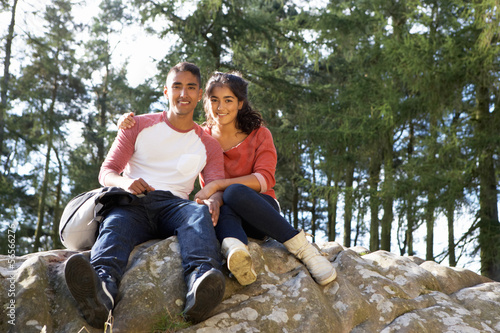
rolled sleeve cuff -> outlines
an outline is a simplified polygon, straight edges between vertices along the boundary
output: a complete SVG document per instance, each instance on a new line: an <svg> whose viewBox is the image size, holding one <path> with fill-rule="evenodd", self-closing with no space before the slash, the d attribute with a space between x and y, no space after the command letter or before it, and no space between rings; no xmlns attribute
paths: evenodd
<svg viewBox="0 0 500 333"><path fill-rule="evenodd" d="M111 170L106 170L102 172L100 173L102 174L100 174L98 179L100 184L103 186L106 186L106 184L105 180L106 176L112 172Z"/></svg>
<svg viewBox="0 0 500 333"><path fill-rule="evenodd" d="M265 193L268 189L267 183L263 175L259 173L255 173L251 174L254 175L260 183L261 189L260 193Z"/></svg>

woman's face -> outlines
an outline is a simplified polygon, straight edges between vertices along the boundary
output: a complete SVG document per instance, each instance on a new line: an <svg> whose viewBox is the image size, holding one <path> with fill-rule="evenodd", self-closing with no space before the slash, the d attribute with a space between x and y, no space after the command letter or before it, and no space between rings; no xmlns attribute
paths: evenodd
<svg viewBox="0 0 500 333"><path fill-rule="evenodd" d="M218 86L214 87L209 97L211 108L211 115L215 123L219 126L225 126L231 124L235 124L237 115L243 104L243 101L238 101L237 97L233 93L226 85L220 87Z"/></svg>

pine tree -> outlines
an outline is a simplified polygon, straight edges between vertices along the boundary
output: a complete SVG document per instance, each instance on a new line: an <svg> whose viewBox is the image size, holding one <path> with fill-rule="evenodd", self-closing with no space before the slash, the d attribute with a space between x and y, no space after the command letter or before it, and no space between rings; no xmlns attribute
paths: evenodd
<svg viewBox="0 0 500 333"><path fill-rule="evenodd" d="M30 160L35 166L34 182L32 186L36 189L37 207L37 218L33 246L35 252L42 247L42 242L46 242L43 248L47 248L49 241L45 236L51 236L54 243L58 241L58 235L54 234L55 227L51 228L47 226L57 223L59 217L53 214L60 212L60 194L53 197L54 187L59 194L62 180L61 174L64 170L60 156L68 152L65 140L64 125L68 119L73 118L79 108L78 104L81 97L85 95L85 90L80 80L75 77L76 66L74 36L75 28L71 11L71 3L63 1L59 1L51 5L47 6L44 15L46 32L43 36L32 36L28 43L32 50L32 63L23 68L18 89L24 93L19 98L26 102L27 107L24 111L20 122L33 121L32 131L26 135L20 134L26 138L25 144L33 146ZM54 156L57 161L57 167L53 166Z"/></svg>

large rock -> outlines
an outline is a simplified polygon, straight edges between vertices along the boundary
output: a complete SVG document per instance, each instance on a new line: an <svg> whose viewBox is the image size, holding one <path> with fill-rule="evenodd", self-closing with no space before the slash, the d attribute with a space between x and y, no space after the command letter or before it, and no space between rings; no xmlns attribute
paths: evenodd
<svg viewBox="0 0 500 333"><path fill-rule="evenodd" d="M385 251L370 253L364 248L345 248L334 242L327 243L321 248L336 267L338 274L337 280L324 287L317 285L304 266L275 241L250 242L249 246L258 276L254 284L243 287L227 275L226 291L223 303L214 310L213 316L204 322L191 326L182 322L179 315L183 309L186 287L182 277L178 243L174 237L165 240L148 242L140 246L132 253L128 269L121 283L117 306L114 311L113 332L173 332L176 328L181 332L318 332L385 332L500 332L500 284L467 270L450 268L413 257L401 257ZM75 252L63 250L56 250L16 257L14 267L8 267L13 258L0 256L1 283L3 292L0 297L5 313L0 320L0 332L103 332L88 326L81 317L65 284L63 275L64 261ZM11 294L15 288L15 299Z"/></svg>

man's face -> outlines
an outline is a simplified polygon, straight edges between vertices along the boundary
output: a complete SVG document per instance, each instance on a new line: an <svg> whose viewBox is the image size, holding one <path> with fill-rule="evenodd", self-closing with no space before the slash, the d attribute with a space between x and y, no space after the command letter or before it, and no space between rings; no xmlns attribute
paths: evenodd
<svg viewBox="0 0 500 333"><path fill-rule="evenodd" d="M179 116L192 114L197 104L202 99L202 89L200 89L199 83L197 77L187 70L182 72L172 72L167 78L166 85L164 89L164 93L169 102L170 111L174 114Z"/></svg>

